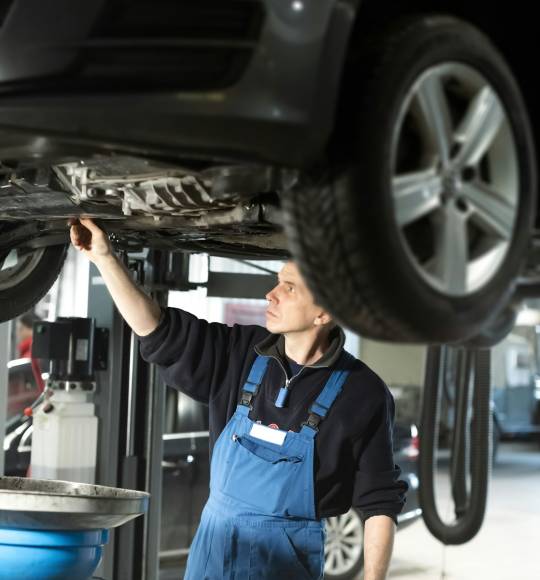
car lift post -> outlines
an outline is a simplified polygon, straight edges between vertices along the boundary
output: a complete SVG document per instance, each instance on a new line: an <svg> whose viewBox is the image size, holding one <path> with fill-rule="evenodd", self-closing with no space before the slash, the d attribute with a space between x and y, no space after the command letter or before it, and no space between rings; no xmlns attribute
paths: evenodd
<svg viewBox="0 0 540 580"><path fill-rule="evenodd" d="M126 578L137 580L155 580L158 576L162 471L162 442L165 390L155 371L140 357L137 339L117 311L97 269L91 264L89 283L88 316L95 318L98 326L108 328L110 333L108 370L97 373L96 413L100 419L98 444L97 483L149 492L152 497L147 515L114 531L95 576L107 580ZM163 253L150 251L147 266L153 279L144 281L158 287L157 281L165 276L167 262ZM138 260L131 264L136 282L143 282L144 270L142 261ZM164 288L152 293L153 298L161 305L165 305L168 291Z"/></svg>
<svg viewBox="0 0 540 580"><path fill-rule="evenodd" d="M7 410L8 386L8 369L7 365L9 358L10 332L11 326L11 322L8 322L0 324L0 433L5 434ZM4 452L2 448L0 451L0 475L4 475Z"/></svg>

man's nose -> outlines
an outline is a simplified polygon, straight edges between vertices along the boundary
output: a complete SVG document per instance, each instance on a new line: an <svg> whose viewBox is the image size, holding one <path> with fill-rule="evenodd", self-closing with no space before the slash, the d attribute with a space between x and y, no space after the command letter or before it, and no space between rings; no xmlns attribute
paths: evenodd
<svg viewBox="0 0 540 580"><path fill-rule="evenodd" d="M267 293L265 297L267 301L272 302L272 301L277 302L276 294L275 292L276 288L274 287L272 290Z"/></svg>

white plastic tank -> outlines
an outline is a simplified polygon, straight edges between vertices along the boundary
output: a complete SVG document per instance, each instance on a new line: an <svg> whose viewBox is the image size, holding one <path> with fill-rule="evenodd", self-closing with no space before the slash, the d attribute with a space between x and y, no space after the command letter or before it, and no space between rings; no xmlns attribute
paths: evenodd
<svg viewBox="0 0 540 580"><path fill-rule="evenodd" d="M89 395L84 392L74 392L55 390L52 396L34 409L31 454L31 478L52 479L94 484L96 463L98 420L94 413L94 404L87 400Z"/></svg>

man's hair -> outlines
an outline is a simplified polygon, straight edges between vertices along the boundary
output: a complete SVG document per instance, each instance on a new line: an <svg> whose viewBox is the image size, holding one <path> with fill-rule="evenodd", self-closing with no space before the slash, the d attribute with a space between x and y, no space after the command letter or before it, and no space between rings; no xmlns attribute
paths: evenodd
<svg viewBox="0 0 540 580"><path fill-rule="evenodd" d="M37 322L41 320L41 318L33 312L31 311L25 313L19 317L19 322L24 326L28 328L32 329L33 327L34 322Z"/></svg>

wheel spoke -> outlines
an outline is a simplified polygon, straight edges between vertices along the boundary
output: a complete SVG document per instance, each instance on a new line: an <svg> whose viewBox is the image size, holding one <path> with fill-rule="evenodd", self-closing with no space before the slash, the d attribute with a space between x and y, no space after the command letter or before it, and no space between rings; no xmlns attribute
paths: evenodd
<svg viewBox="0 0 540 580"><path fill-rule="evenodd" d="M328 530L334 531L336 527L336 521L335 523L336 518L335 517L331 517L326 519L326 525Z"/></svg>
<svg viewBox="0 0 540 580"><path fill-rule="evenodd" d="M432 141L443 167L447 168L449 164L450 150L453 141L452 126L447 99L443 87L441 78L438 73L433 73L428 75L418 88L416 96L421 111L425 120L431 141Z"/></svg>
<svg viewBox="0 0 540 580"><path fill-rule="evenodd" d="M345 559L352 560L354 560L354 553L357 548L356 546L352 546L341 543L340 548L342 552L345 556Z"/></svg>
<svg viewBox="0 0 540 580"><path fill-rule="evenodd" d="M437 229L438 233L436 243L434 273L441 281L447 291L462 293L466 290L467 276L468 250L467 217L452 204L448 204L440 213L443 217L441 227Z"/></svg>
<svg viewBox="0 0 540 580"><path fill-rule="evenodd" d="M413 173L398 175L393 178L393 189L396 217L398 223L400 227L404 227L437 209L440 205L440 200L439 195L442 190L442 179L436 174L435 170L428 170Z"/></svg>
<svg viewBox="0 0 540 580"><path fill-rule="evenodd" d="M342 543L352 547L355 548L359 547L362 543L362 537L359 535L353 536L349 535L349 536L342 538Z"/></svg>
<svg viewBox="0 0 540 580"><path fill-rule="evenodd" d="M474 210L475 221L485 228L488 231L500 237L504 240L510 240L512 236L516 214L516 208L510 203L501 197L498 193L479 183L466 183L463 188L462 193Z"/></svg>
<svg viewBox="0 0 540 580"><path fill-rule="evenodd" d="M346 536L347 535L353 532L358 531L359 525L358 526L358 521L354 519L351 519L343 528L343 532Z"/></svg>
<svg viewBox="0 0 540 580"><path fill-rule="evenodd" d="M505 118L504 110L495 92L490 87L486 86L475 95L466 114L456 131L456 141L462 145L461 149L453 163L456 168L460 169L467 166L476 166L485 154L493 142Z"/></svg>
<svg viewBox="0 0 540 580"><path fill-rule="evenodd" d="M330 570L335 569L337 557L337 553L336 549L332 549L329 553L328 557L326 559L326 565L325 567Z"/></svg>
<svg viewBox="0 0 540 580"><path fill-rule="evenodd" d="M340 547L339 549L336 549L336 563L338 568L342 569L346 564L343 552Z"/></svg>

